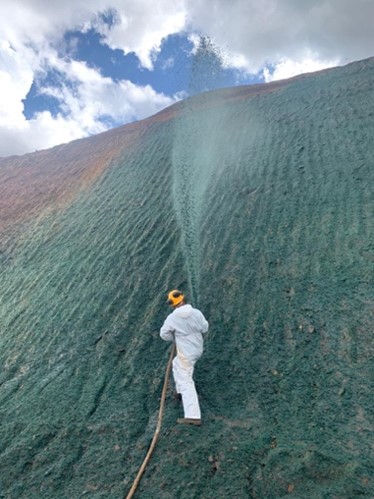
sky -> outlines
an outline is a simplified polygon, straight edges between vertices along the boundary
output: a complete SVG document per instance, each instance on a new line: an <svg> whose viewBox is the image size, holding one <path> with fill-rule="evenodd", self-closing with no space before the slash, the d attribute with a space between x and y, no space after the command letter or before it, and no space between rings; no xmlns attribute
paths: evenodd
<svg viewBox="0 0 374 499"><path fill-rule="evenodd" d="M18 155L50 147L148 117L189 95L219 87L267 82L321 69L342 65L374 55L374 0L105 0L0 0L0 156Z"/></svg>

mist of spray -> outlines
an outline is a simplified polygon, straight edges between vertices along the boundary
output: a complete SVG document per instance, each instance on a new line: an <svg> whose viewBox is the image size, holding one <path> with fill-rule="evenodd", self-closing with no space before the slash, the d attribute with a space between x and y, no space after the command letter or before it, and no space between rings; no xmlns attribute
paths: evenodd
<svg viewBox="0 0 374 499"><path fill-rule="evenodd" d="M206 193L217 161L218 139L215 131L217 123L215 113L204 109L204 105L207 97L199 93L223 86L225 76L220 52L207 37L201 37L191 65L189 88L190 95L196 95L183 102L184 108L180 118L175 121L172 158L173 168L173 188L174 204L181 231L182 245L188 274L189 290L192 301L198 305L199 299L200 277L200 233Z"/></svg>

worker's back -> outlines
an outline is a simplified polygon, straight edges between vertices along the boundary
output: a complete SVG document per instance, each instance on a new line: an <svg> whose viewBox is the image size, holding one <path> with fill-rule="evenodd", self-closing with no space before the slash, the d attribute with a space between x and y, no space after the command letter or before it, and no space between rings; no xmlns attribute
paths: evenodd
<svg viewBox="0 0 374 499"><path fill-rule="evenodd" d="M187 358L192 360L196 360L201 356L203 349L203 334L208 331L208 323L203 315L199 310L194 308L189 303L176 308L173 312L168 316L160 332L161 337L166 340L172 339L170 337L173 333L175 339L178 352Z"/></svg>

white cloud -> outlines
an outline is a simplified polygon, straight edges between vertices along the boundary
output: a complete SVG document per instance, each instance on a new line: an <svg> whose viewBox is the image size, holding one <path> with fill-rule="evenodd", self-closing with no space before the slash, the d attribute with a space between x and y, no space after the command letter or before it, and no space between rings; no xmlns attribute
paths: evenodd
<svg viewBox="0 0 374 499"><path fill-rule="evenodd" d="M64 76L61 87L51 87L43 89L44 93L53 97L60 101L63 112L69 115L81 124L82 129L90 133L95 132L95 126L102 115L109 115L116 121L126 121L143 118L173 103L175 99L156 92L149 86L138 86L126 80L116 82L108 77L104 77L95 69L89 67L82 61L66 61L56 58L51 67ZM63 83L66 79L68 85Z"/></svg>
<svg viewBox="0 0 374 499"><path fill-rule="evenodd" d="M109 47L120 49L126 53L135 51L144 67L152 68L152 55L159 50L163 38L171 34L180 32L185 26L187 13L184 0L160 0L156 2L148 0L84 0L78 3L74 0L66 0L59 2L40 0L16 0L16 2L0 2L0 32L2 37L13 45L23 46L27 43L40 47L45 44L46 40L52 41L60 38L67 29L88 29L92 25L103 34ZM109 29L100 15L106 12L113 14L117 22Z"/></svg>
<svg viewBox="0 0 374 499"><path fill-rule="evenodd" d="M23 153L37 149L45 148L80 137L102 131L106 128L105 121L121 124L148 116L173 103L178 97L170 98L153 90L150 86L140 87L128 81L115 82L109 78L105 78L98 72L77 61L67 61L61 58L53 48L62 38L66 30L89 28L92 24L100 27L110 47L122 49L126 52L135 51L144 67L152 68L152 59L160 48L163 37L182 29L185 21L185 12L181 0L171 3L165 0L151 3L147 0L114 0L109 3L105 0L94 0L79 2L68 0L61 2L46 2L42 0L19 0L15 2L2 2L0 6L0 156ZM37 114L28 121L23 114L24 101L36 77L49 69L56 69L61 76L60 86L39 89L43 93L56 98L60 103L62 112L55 117L48 111ZM109 8L117 12L118 23L110 29L106 29L98 14Z"/></svg>
<svg viewBox="0 0 374 499"><path fill-rule="evenodd" d="M0 41L0 122L0 126L6 124L12 126L17 126L17 121L19 114L22 114L23 106L21 100L28 92L33 80L33 72L30 64L27 60L27 58L19 57L13 48L5 41Z"/></svg>
<svg viewBox="0 0 374 499"><path fill-rule="evenodd" d="M338 60L332 61L321 61L310 56L308 56L299 61L282 58L278 63L277 62L271 70L269 68L265 67L262 72L264 77L265 82L284 79L297 75L316 71L335 66L338 64Z"/></svg>
<svg viewBox="0 0 374 499"><path fill-rule="evenodd" d="M19 122L17 127L2 126L0 130L0 146L1 156L6 156L16 154L21 154L47 148L79 138L86 135L78 123L73 118L65 118L61 116L53 117L48 110L40 113L30 120L20 118Z"/></svg>
<svg viewBox="0 0 374 499"><path fill-rule="evenodd" d="M178 33L184 29L186 21L185 1L181 0L159 0L151 2L148 0L134 0L125 2L117 1L111 3L116 6L118 17L118 23L109 30L105 26L101 25L102 33L105 34L106 43L113 49L121 49L126 53L131 52L135 52L139 58L141 63L145 68L152 69L153 65L152 60L160 49L162 39L171 34Z"/></svg>
<svg viewBox="0 0 374 499"><path fill-rule="evenodd" d="M261 0L238 0L231 2L224 0L216 0L212 3L201 0L190 0L188 21L194 26L210 36L225 53L226 64L241 67L245 66L248 72L256 73L267 64L279 63L284 59L292 61L302 61L306 53L313 53L316 60L323 62L337 61L341 63L373 56L374 38L373 22L374 16L374 2L370 0L313 0Z"/></svg>
<svg viewBox="0 0 374 499"><path fill-rule="evenodd" d="M155 92L150 86L138 86L126 80L115 82L110 78L104 77L96 70L88 67L85 63L76 61L69 62L50 55L49 66L54 69L58 70L61 76L61 85L57 87L46 87L41 89L42 92L57 99L61 105L61 113L54 117L48 111L36 114L31 120L27 120L22 113L24 107L16 100L24 93L25 86L16 94L14 101L3 114L0 121L0 147L1 155L20 154L34 150L50 147L57 144L92 134L100 133L109 127L105 124L107 117L112 122L119 124L147 117L172 104L177 98L171 98Z"/></svg>
<svg viewBox="0 0 374 499"><path fill-rule="evenodd" d="M53 47L62 36L66 29L93 22L97 19L97 11L107 6L104 1L93 0L78 8L71 0L59 3L30 0L21 0L14 5L4 1L0 7L0 156L19 154L48 147L84 136L101 132L113 123L120 124L146 117L173 103L178 97L171 98L156 92L149 86L137 86L128 81L115 82L110 78L105 78L97 71L78 61L68 61L60 57ZM162 12L157 16L161 25L146 33L150 25L144 22L142 31L140 21L146 18L135 2L130 2L127 12L135 25L127 42L131 41L130 45L120 47L131 50L137 48L139 56L142 56L144 64L150 66L151 52L159 47L162 37L175 27L174 21L162 21ZM56 117L48 111L36 114L30 121L24 117L24 101L36 77L51 69L57 70L62 79L59 86L40 88L40 92L59 100L61 111ZM115 38L117 27L107 35L109 40L111 36ZM169 19L166 9L164 9L165 20ZM139 29L136 34L136 25Z"/></svg>
<svg viewBox="0 0 374 499"><path fill-rule="evenodd" d="M151 69L164 37L184 30L195 41L197 33L207 34L220 49L225 67L234 67L249 73L262 73L267 81L373 56L374 34L371 23L374 18L374 1L370 0L265 0L208 1L198 0L91 0L57 2L41 0L18 0L0 3L0 155L19 153L50 146L63 141L104 130L103 116L115 122L124 122L144 117L170 104L174 99L157 93L150 87L138 87L127 81L115 82L80 62L61 59L55 50L67 29L88 29L93 26L100 30L108 46L137 54L142 66ZM35 78L42 72L51 67L59 71L62 76L61 86L52 88L43 88L44 92L57 98L61 105L61 114L53 116L47 111L26 120L23 114L23 102ZM116 23L109 27L99 14L113 12Z"/></svg>

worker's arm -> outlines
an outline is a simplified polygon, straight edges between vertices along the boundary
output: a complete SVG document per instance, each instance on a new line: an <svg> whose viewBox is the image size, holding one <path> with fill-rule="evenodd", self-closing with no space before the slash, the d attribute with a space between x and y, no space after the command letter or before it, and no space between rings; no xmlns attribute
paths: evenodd
<svg viewBox="0 0 374 499"><path fill-rule="evenodd" d="M201 332L203 333L203 334L207 332L209 328L209 324L207 320L206 320L204 316L200 311Z"/></svg>
<svg viewBox="0 0 374 499"><path fill-rule="evenodd" d="M166 320L161 328L160 333L161 338L166 341L174 341L174 333L175 331L171 326L168 320Z"/></svg>

